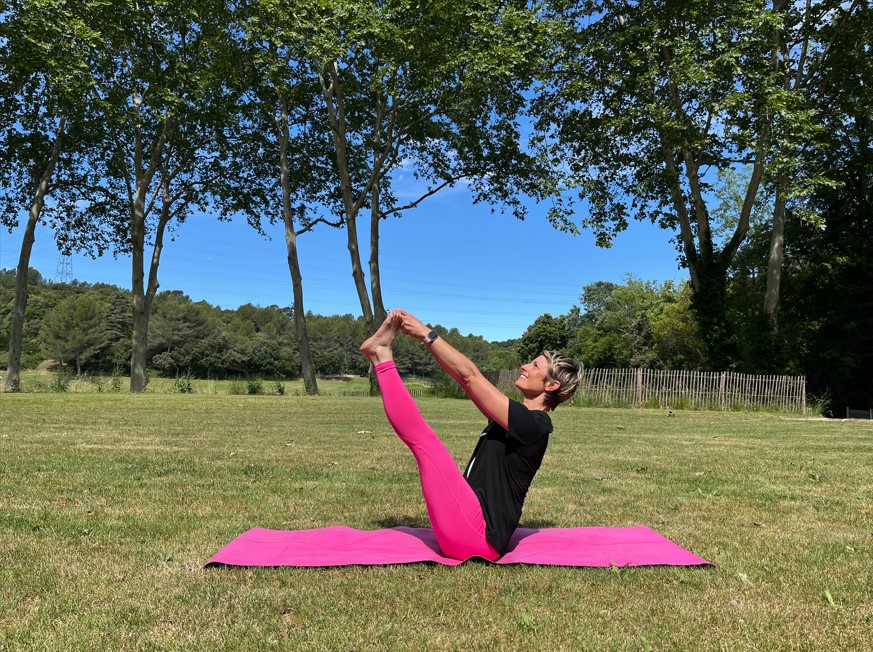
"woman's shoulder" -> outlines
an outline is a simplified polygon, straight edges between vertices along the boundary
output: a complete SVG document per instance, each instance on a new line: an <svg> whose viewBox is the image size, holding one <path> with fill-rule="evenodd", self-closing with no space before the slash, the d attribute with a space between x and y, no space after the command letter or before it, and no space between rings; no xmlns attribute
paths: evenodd
<svg viewBox="0 0 873 652"><path fill-rule="evenodd" d="M541 410L529 409L520 402L510 399L509 418L509 423L510 431L522 435L521 439L528 439L530 435L543 435L552 432L553 428L550 415L546 412Z"/></svg>

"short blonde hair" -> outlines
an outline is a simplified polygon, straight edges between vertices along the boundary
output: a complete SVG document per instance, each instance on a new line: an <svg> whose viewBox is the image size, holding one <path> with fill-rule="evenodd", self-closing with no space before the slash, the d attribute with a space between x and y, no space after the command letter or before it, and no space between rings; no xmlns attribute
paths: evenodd
<svg viewBox="0 0 873 652"><path fill-rule="evenodd" d="M551 410L555 410L558 405L571 398L576 392L583 373L583 366L581 362L557 352L553 351L543 351L542 355L548 360L548 379L559 383L559 389L546 393L546 405Z"/></svg>

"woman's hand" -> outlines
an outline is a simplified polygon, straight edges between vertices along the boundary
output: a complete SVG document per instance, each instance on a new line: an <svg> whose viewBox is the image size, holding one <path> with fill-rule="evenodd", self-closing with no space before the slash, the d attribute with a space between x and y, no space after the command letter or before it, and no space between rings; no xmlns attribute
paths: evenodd
<svg viewBox="0 0 873 652"><path fill-rule="evenodd" d="M401 329L404 333L421 341L423 341L432 328L424 324L413 315L403 310L398 309L395 311L401 315Z"/></svg>

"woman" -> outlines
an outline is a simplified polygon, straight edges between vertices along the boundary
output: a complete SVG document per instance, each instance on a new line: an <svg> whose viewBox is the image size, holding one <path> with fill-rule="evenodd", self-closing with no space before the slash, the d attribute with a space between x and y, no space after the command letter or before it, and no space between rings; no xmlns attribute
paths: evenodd
<svg viewBox="0 0 873 652"><path fill-rule="evenodd" d="M487 380L470 360L411 314L401 310L393 310L373 336L363 343L361 350L374 366L387 418L398 435L411 450L418 464L422 489L429 517L442 553L460 561L476 555L495 562L504 552L520 518L524 499L531 482L543 459L552 425L548 413L575 393L582 367L574 360L548 351L522 367L515 385L522 393L523 403L510 400ZM462 475L447 449L424 420L402 381L393 362L392 345L399 330L421 341L444 370L459 383L477 407L489 421Z"/></svg>

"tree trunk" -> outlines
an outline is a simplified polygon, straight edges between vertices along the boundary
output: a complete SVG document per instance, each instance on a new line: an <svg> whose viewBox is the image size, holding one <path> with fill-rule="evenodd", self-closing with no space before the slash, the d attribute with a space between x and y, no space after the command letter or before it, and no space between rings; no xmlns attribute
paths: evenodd
<svg viewBox="0 0 873 652"><path fill-rule="evenodd" d="M347 240L347 245L350 256L352 268L352 274L362 310L362 313L368 333L372 334L376 329L373 312L371 306L361 262L356 224L356 217L349 217L348 214L346 218Z"/></svg>
<svg viewBox="0 0 873 652"><path fill-rule="evenodd" d="M362 311L366 332L369 336L376 330L369 296L367 292L360 256L356 220L365 197L362 192L355 201L352 195L352 188L347 153L345 111L343 91L337 63L333 61L329 67L329 83L320 70L319 75L336 152L337 170L339 177L339 185L344 207L347 242L352 268L352 274ZM373 370L371 366L370 375L370 392L374 394L375 380Z"/></svg>
<svg viewBox="0 0 873 652"><path fill-rule="evenodd" d="M378 181L373 185L371 201L370 248L369 268L370 274L370 284L373 303L374 322L377 326L385 319L387 315L382 296L379 260L379 230L381 218L380 203L380 186Z"/></svg>
<svg viewBox="0 0 873 652"><path fill-rule="evenodd" d="M133 325L131 359L131 369L130 392L144 392L147 384L146 361L148 325L149 317L145 305L145 299L141 293L134 293L133 306Z"/></svg>
<svg viewBox="0 0 873 652"><path fill-rule="evenodd" d="M144 283L144 238L145 232L143 191L138 189L131 221L132 245L132 284L133 306L132 343L130 367L130 392L145 392L147 382L146 365L148 322L149 318Z"/></svg>
<svg viewBox="0 0 873 652"><path fill-rule="evenodd" d="M776 198L773 212L772 227L768 261L767 279L765 293L764 309L770 331L771 337L775 338L778 333L778 313L780 294L781 274L784 255L784 233L786 210L786 199L782 189L784 178L777 179L776 190Z"/></svg>
<svg viewBox="0 0 873 652"><path fill-rule="evenodd" d="M377 174L371 187L370 248L369 268L370 274L370 287L373 304L374 320L374 326L382 323L387 315L382 296L379 260L379 231L381 215L380 205L381 197L379 176ZM382 94L377 94L375 101L376 105L373 143L373 167L375 171L380 164L380 157L382 146L382 132L381 127L383 116Z"/></svg>
<svg viewBox="0 0 873 652"><path fill-rule="evenodd" d="M364 196L359 196L357 202L352 196L352 188L347 153L345 111L342 83L336 62L332 62L329 68L330 84L319 72L337 157L337 168L340 184L339 184L345 210L345 220L347 235L347 244L351 261L353 278L358 295L366 328L369 334L375 332L374 320L361 262L356 220L364 200Z"/></svg>
<svg viewBox="0 0 873 652"><path fill-rule="evenodd" d="M707 256L698 258L696 266L696 274L699 281L698 287L693 288L692 303L706 348L709 369L715 371L729 370L738 356L732 327L728 318L727 303L727 265L722 261L720 256Z"/></svg>
<svg viewBox="0 0 873 652"><path fill-rule="evenodd" d="M134 145L134 174L133 195L130 199L131 221L130 225L132 264L132 280L131 285L133 304L132 335L130 369L130 392L144 392L147 384L146 361L149 312L144 279L144 254L146 223L146 195L151 179L152 170L154 166L150 165L148 170L143 168L142 135L137 128Z"/></svg>
<svg viewBox="0 0 873 652"><path fill-rule="evenodd" d="M28 298L28 277L29 263L35 238L35 230L50 186L50 182L59 156L66 120L61 116L49 159L41 175L35 179L34 201L31 205L22 243L17 271L15 294L11 317L10 339L7 366L6 391L18 391L20 387L20 372L24 319Z"/></svg>
<svg viewBox="0 0 873 652"><path fill-rule="evenodd" d="M144 392L148 381L146 368L148 335L148 327L153 299L159 286L157 275L165 227L171 216L171 203L168 184L170 176L166 161L160 161L172 124L169 119L164 122L161 133L152 147L148 164L144 162L141 132L137 129L134 147L134 183L128 185L131 205L131 225L133 319L130 392ZM160 186L155 191L163 193L161 212L155 234L155 243L149 270L148 286L145 285L145 273L146 195L154 176L159 169L162 173ZM119 150L124 151L119 142Z"/></svg>
<svg viewBox="0 0 873 652"><path fill-rule="evenodd" d="M287 217L285 223L285 230L289 269L292 279L295 328L301 360L301 367L304 383L304 393L311 395L318 395L318 390L315 369L310 346L304 308L302 281L296 245L296 235L292 224Z"/></svg>
<svg viewBox="0 0 873 652"><path fill-rule="evenodd" d="M317 396L318 391L314 364L310 347L304 307L302 281L296 243L297 236L294 226L293 212L291 206L288 154L289 128L286 98L283 91L279 95L281 114L280 153L282 202L288 265L292 280L295 327L301 361L301 369L304 381L304 393Z"/></svg>
<svg viewBox="0 0 873 652"><path fill-rule="evenodd" d="M155 242L149 269L148 285L145 284L145 203L144 199L145 189L142 183L137 190L132 219L131 230L133 238L132 257L133 330L132 335L131 368L131 377L130 388L131 392L144 392L148 381L146 368L148 337L148 328L153 300L159 286L157 275L162 247L163 233L170 214L165 191L165 201L155 234Z"/></svg>

